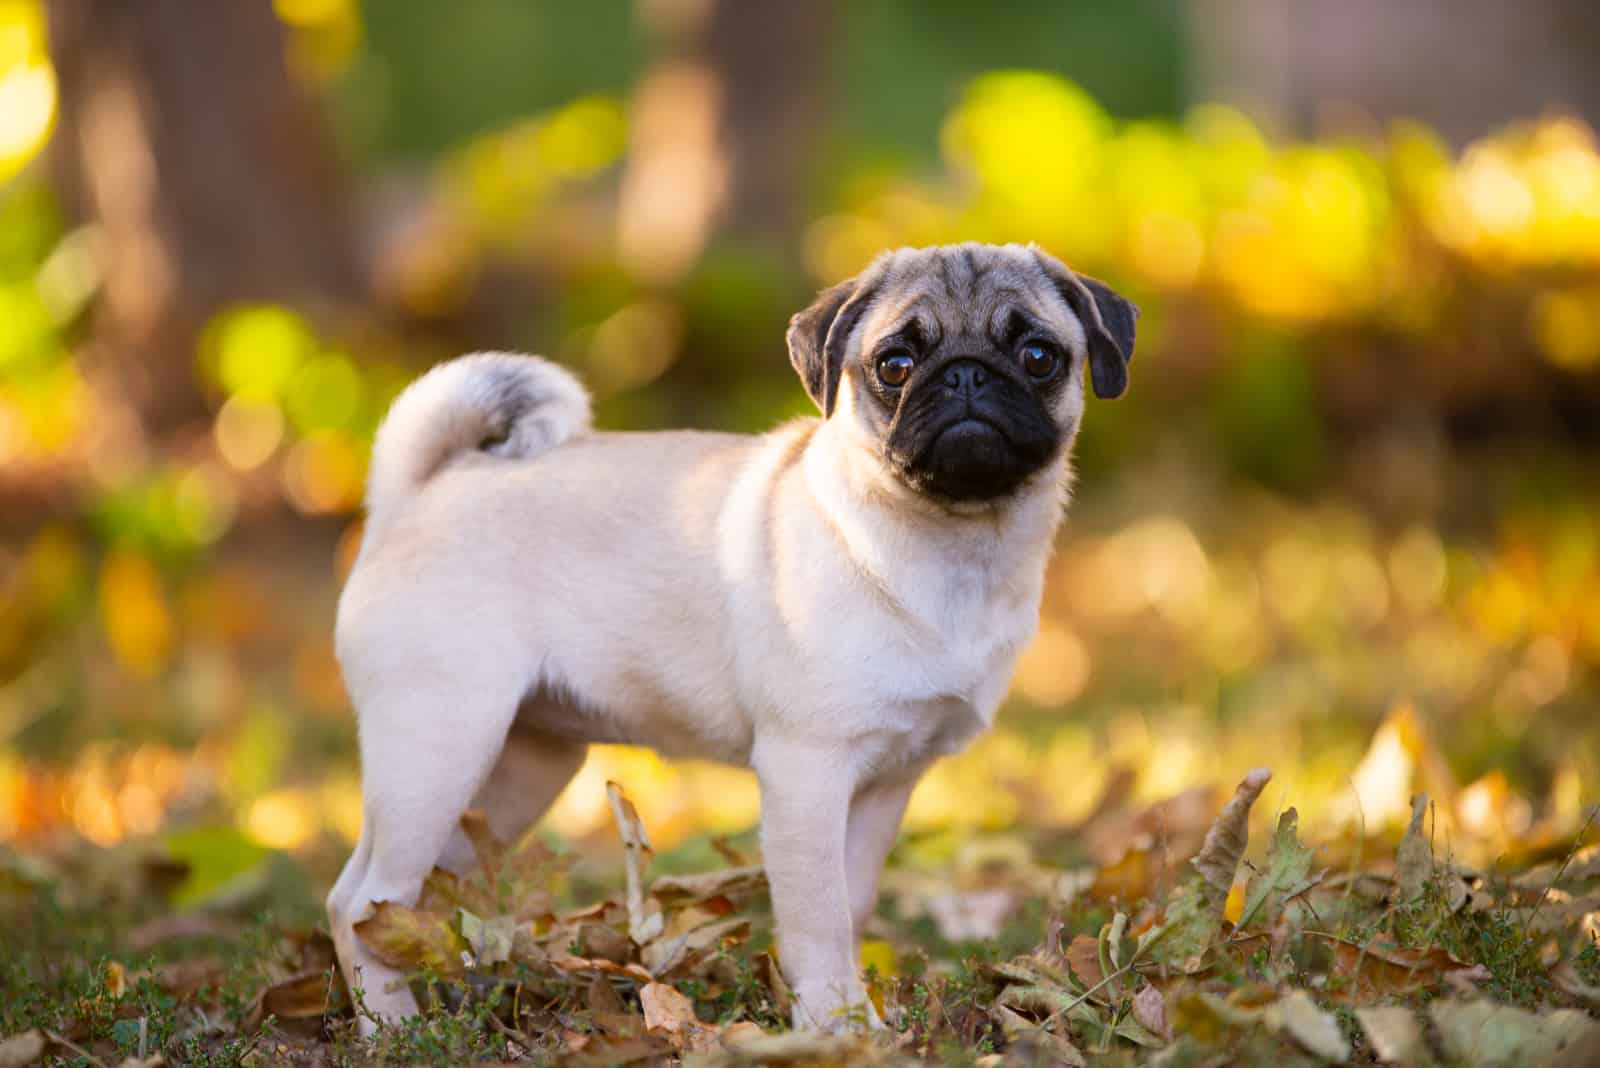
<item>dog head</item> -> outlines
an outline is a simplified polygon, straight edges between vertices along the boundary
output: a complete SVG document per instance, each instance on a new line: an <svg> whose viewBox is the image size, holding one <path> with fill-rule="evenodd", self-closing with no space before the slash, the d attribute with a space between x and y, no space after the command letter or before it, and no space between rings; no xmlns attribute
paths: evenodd
<svg viewBox="0 0 1600 1068"><path fill-rule="evenodd" d="M1074 273L1055 258L1030 246L965 244L886 252L859 276L824 291L810 307L792 318L787 336L791 358L809 394L828 420L848 420L848 429L874 448L888 470L911 489L944 502L963 504L1004 500L1059 460L1077 432L1083 410L1085 367L1096 396L1112 399L1125 391L1138 309L1101 282Z"/></svg>

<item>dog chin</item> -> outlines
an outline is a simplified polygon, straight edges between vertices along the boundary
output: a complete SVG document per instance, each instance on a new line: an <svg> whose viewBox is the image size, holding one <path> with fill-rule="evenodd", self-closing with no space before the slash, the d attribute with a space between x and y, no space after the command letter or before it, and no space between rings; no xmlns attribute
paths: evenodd
<svg viewBox="0 0 1600 1068"><path fill-rule="evenodd" d="M1000 428L982 418L966 417L951 422L936 431L929 443L897 466L902 477L914 490L937 499L961 505L992 503L1012 496L1026 480L1044 465L1036 458L1021 453Z"/></svg>

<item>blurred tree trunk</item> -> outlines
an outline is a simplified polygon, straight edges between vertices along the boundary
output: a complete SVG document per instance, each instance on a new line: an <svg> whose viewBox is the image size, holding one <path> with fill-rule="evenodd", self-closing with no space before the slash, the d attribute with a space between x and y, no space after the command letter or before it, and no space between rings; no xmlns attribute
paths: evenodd
<svg viewBox="0 0 1600 1068"><path fill-rule="evenodd" d="M833 25L833 4L825 0L639 0L641 16L663 39L661 58L642 80L634 101L633 136L623 180L620 231L622 257L639 276L668 281L689 270L716 230L790 246L803 211L802 195L812 168L825 107L827 45Z"/></svg>
<svg viewBox="0 0 1600 1068"><path fill-rule="evenodd" d="M1459 146L1507 122L1535 117L1555 106L1600 125L1600 80L1591 75L1600 59L1600 23L1592 0L1407 0L1306 0L1292 5L1275 0L1187 0L1188 21L1193 40L1194 97L1234 101L1291 131L1324 135L1398 118L1421 119Z"/></svg>
<svg viewBox="0 0 1600 1068"><path fill-rule="evenodd" d="M196 338L209 316L232 301L279 300L315 307L354 303L362 298L362 280L347 219L338 195L337 168L315 111L289 78L282 31L268 0L139 0L47 0L48 27L60 91L59 125L54 140L54 172L70 214L97 227L102 281L88 365L132 402L147 430L161 435L205 411L193 372Z"/></svg>

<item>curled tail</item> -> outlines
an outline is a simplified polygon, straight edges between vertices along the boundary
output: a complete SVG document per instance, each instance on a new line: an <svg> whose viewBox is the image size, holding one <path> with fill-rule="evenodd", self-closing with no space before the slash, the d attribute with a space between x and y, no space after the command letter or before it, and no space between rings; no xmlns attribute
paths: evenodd
<svg viewBox="0 0 1600 1068"><path fill-rule="evenodd" d="M440 364L409 385L394 402L378 430L373 449L367 492L368 517L379 517L415 491L456 454L473 449L511 458L528 458L552 448L589 427L591 413L588 392L570 372L540 357L504 353L477 353Z"/></svg>

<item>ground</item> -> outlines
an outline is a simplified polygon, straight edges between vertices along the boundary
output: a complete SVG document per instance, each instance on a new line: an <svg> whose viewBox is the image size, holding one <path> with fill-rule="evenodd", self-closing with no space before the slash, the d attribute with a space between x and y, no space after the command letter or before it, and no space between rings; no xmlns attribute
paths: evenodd
<svg viewBox="0 0 1600 1068"><path fill-rule="evenodd" d="M1127 781L1117 779L1083 822L1025 832L909 835L896 849L862 957L885 1029L825 1038L787 1030L788 993L776 963L753 836L696 840L656 859L643 847L599 866L534 836L517 845L495 842L475 813L464 819L481 865L462 879L436 871L415 909L383 903L360 932L377 951L413 971L429 1007L425 1015L361 1040L305 870L274 856L185 908L172 903L190 874L169 856L134 846L8 857L4 886L8 951L0 969L0 1068L24 1064L321 1064L497 1062L586 1065L637 1064L1229 1064L1578 1065L1600 1063L1600 852L1592 817L1579 833L1478 872L1454 862L1436 839L1433 806L1416 797L1411 826L1399 842L1347 837L1312 847L1299 842L1296 810L1265 813L1271 833L1249 843L1250 816L1269 778L1265 769L1248 774L1227 801L1203 787L1150 806L1130 802ZM617 789L624 842L644 835L636 812Z"/></svg>

